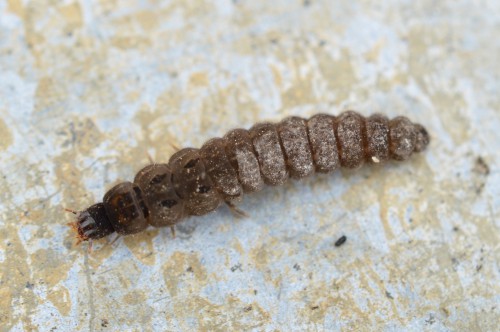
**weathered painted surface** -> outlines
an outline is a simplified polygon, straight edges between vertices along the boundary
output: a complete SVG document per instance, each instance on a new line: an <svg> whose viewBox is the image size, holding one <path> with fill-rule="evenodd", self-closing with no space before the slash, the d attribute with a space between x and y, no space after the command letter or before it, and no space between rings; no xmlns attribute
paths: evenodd
<svg viewBox="0 0 500 332"><path fill-rule="evenodd" d="M364 1L284 1L175 0L159 2L137 1L88 1L2 0L0 10L0 327L12 331L187 330L337 330L494 331L500 320L500 153L500 76L497 57L500 53L500 2L388 1L374 5ZM251 217L235 220L227 209L201 218L193 218L178 226L175 240L167 229L153 229L102 248L106 241L97 242L93 254L73 245L73 235L66 225L72 219L61 207L83 208L97 200L118 180L132 179L151 154L156 161L166 161L176 146L200 146L204 141L239 126L247 127L260 120L277 120L289 115L309 116L318 112L336 113L351 107L366 115L375 112L407 116L429 128L433 139L428 151L405 163L315 177L248 196L241 206ZM337 248L333 243L344 234L348 242Z"/></svg>

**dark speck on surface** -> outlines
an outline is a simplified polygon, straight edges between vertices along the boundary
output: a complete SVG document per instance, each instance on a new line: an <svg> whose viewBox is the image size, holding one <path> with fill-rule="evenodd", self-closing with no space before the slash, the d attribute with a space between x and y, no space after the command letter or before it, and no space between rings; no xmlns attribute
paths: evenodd
<svg viewBox="0 0 500 332"><path fill-rule="evenodd" d="M477 173L485 176L489 175L490 171L489 165L486 162L480 155L476 160L473 169L473 171Z"/></svg>
<svg viewBox="0 0 500 332"><path fill-rule="evenodd" d="M232 267L231 266L231 271L234 272L237 270L238 270L242 271L241 267L241 263L239 263L235 265Z"/></svg>
<svg viewBox="0 0 500 332"><path fill-rule="evenodd" d="M341 236L335 243L335 246L338 247L342 246L346 241L347 239L345 235Z"/></svg>

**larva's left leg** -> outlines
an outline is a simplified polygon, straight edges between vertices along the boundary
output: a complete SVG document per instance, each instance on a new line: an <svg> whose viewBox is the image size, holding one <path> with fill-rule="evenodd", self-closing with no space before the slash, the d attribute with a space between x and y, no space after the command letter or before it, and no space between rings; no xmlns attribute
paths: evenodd
<svg viewBox="0 0 500 332"><path fill-rule="evenodd" d="M246 218L250 216L244 211L238 208L235 204L230 201L225 201L226 204L235 217L240 218Z"/></svg>

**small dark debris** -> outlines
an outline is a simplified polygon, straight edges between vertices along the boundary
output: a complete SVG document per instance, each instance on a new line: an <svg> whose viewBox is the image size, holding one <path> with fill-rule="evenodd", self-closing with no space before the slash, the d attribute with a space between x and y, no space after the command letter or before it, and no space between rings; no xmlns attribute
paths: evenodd
<svg viewBox="0 0 500 332"><path fill-rule="evenodd" d="M475 191L477 195L480 195L484 188L485 184L486 183L482 183L478 185Z"/></svg>
<svg viewBox="0 0 500 332"><path fill-rule="evenodd" d="M303 2L303 6L306 7L310 6L311 5L311 1L309 0L304 0Z"/></svg>
<svg viewBox="0 0 500 332"><path fill-rule="evenodd" d="M193 272L193 268L190 266L189 266L186 271L189 272L193 273L191 272Z"/></svg>
<svg viewBox="0 0 500 332"><path fill-rule="evenodd" d="M254 295L257 295L258 291L256 290L254 290Z"/></svg>
<svg viewBox="0 0 500 332"><path fill-rule="evenodd" d="M101 322L101 327L107 327L109 323L107 319L102 319Z"/></svg>
<svg viewBox="0 0 500 332"><path fill-rule="evenodd" d="M313 306L312 305L311 310L316 310L320 307L316 305L317 306Z"/></svg>
<svg viewBox="0 0 500 332"><path fill-rule="evenodd" d="M321 47L325 46L326 45L326 41L324 40L320 40L319 45Z"/></svg>
<svg viewBox="0 0 500 332"><path fill-rule="evenodd" d="M386 297L392 300L393 298L394 300L394 298L390 292L386 290L385 293Z"/></svg>
<svg viewBox="0 0 500 332"><path fill-rule="evenodd" d="M273 44L278 44L279 40L278 38L273 38L269 41Z"/></svg>
<svg viewBox="0 0 500 332"><path fill-rule="evenodd" d="M489 166L482 157L478 157L475 162L475 164L473 168L473 171L479 174L486 176L490 174L490 170Z"/></svg>
<svg viewBox="0 0 500 332"><path fill-rule="evenodd" d="M476 266L476 272L478 272L482 269L483 265L481 264L480 264Z"/></svg>
<svg viewBox="0 0 500 332"><path fill-rule="evenodd" d="M460 230L459 227L455 226L454 225L453 230L454 232L458 232Z"/></svg>
<svg viewBox="0 0 500 332"><path fill-rule="evenodd" d="M33 284L28 281L28 283L27 281L25 286L27 289L31 289L30 290L34 288L34 284Z"/></svg>
<svg viewBox="0 0 500 332"><path fill-rule="evenodd" d="M234 272L237 270L238 270L242 271L241 267L241 263L239 263L235 265L232 267L231 266L231 271Z"/></svg>
<svg viewBox="0 0 500 332"><path fill-rule="evenodd" d="M295 270L299 271L301 269L300 265L296 263L293 267Z"/></svg>
<svg viewBox="0 0 500 332"><path fill-rule="evenodd" d="M249 305L243 309L245 311L243 312L248 312L252 310L252 308L253 310L252 305Z"/></svg>
<svg viewBox="0 0 500 332"><path fill-rule="evenodd" d="M345 235L341 236L335 243L335 246L338 247L339 247L345 243L347 239Z"/></svg>
<svg viewBox="0 0 500 332"><path fill-rule="evenodd" d="M431 325L435 323L435 318L433 314L430 314L429 317L430 318L424 321L429 325Z"/></svg>

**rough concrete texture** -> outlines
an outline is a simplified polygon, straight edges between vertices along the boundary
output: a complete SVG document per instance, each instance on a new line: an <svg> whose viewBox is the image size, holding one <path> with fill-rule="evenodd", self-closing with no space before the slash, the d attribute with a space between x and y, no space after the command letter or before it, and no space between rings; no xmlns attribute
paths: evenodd
<svg viewBox="0 0 500 332"><path fill-rule="evenodd" d="M303 331L402 331L495 331L500 320L500 93L500 1L350 1L246 0L94 1L0 0L0 267L0 327L14 331L189 331ZM277 120L289 115L309 116L318 112L338 113L350 107L366 115L378 111L391 116L404 115L427 126L433 138L428 151L405 162L295 181L248 197L240 206L251 217L237 220L227 209L179 224L175 240L168 229L151 229L139 235L123 238L110 246L99 240L90 255L85 246L74 246L74 235L66 224L73 219L61 207L81 209L98 200L116 181L129 179L148 162L148 152L157 162L166 161L176 147L198 146L211 137L264 120ZM348 242L337 248L333 243L344 234Z"/></svg>

